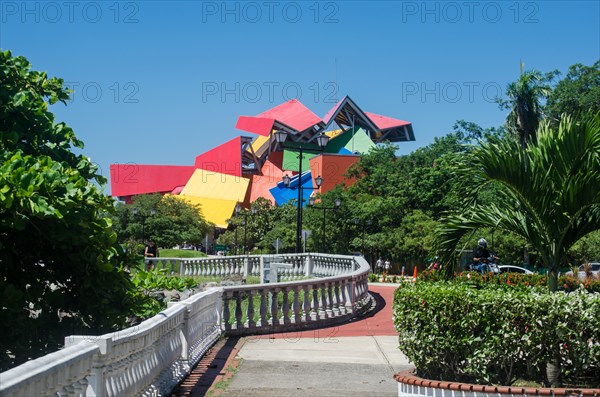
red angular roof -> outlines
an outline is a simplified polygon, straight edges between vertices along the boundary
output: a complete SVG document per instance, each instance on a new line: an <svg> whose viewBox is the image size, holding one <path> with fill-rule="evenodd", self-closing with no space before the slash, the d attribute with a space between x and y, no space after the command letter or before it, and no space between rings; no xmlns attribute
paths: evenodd
<svg viewBox="0 0 600 397"><path fill-rule="evenodd" d="M318 124L322 123L321 119L296 99L292 99L266 111L254 117L246 116L239 116L236 128L262 135L268 135L273 127L274 123L280 123L298 132L304 131Z"/></svg>
<svg viewBox="0 0 600 397"><path fill-rule="evenodd" d="M196 157L195 162L195 168L206 170L239 177L242 176L242 137L239 136L229 141L210 150Z"/></svg>
<svg viewBox="0 0 600 397"><path fill-rule="evenodd" d="M127 196L143 194L172 192L175 188L186 184L194 172L195 167L191 166L148 165L130 164L110 164L110 170L111 192L112 196Z"/></svg>
<svg viewBox="0 0 600 397"><path fill-rule="evenodd" d="M365 111L365 113L369 118L379 129L383 130L387 129L412 124L409 122L405 121L388 117Z"/></svg>

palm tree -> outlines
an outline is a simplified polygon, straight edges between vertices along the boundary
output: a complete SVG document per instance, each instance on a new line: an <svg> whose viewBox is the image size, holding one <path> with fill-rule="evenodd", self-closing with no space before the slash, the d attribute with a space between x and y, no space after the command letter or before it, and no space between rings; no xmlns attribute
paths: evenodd
<svg viewBox="0 0 600 397"><path fill-rule="evenodd" d="M519 79L515 82L508 84L506 92L508 100L498 100L501 108L510 109L506 122L508 129L515 132L523 148L529 140L535 142L536 138L535 132L537 131L542 114L542 107L540 103L540 99L547 98L551 92L551 88L548 84L558 72L554 71L545 75L540 72L535 70L523 72L523 66L521 63L521 74Z"/></svg>
<svg viewBox="0 0 600 397"><path fill-rule="evenodd" d="M512 232L522 237L539 253L541 260L548 270L548 286L550 291L557 291L557 269L567 265L567 250L584 235L600 229L600 113L593 115L587 115L578 120L566 115L555 129L547 122L543 122L537 130L537 141L528 141L524 149L516 140L509 137L484 143L465 156L463 167L470 180L470 186L484 186L489 183L498 185L499 197L492 203L487 204L474 201L459 212L449 215L441 221L442 226L438 230L438 242L447 259L452 256L463 236L482 227L489 227Z"/></svg>

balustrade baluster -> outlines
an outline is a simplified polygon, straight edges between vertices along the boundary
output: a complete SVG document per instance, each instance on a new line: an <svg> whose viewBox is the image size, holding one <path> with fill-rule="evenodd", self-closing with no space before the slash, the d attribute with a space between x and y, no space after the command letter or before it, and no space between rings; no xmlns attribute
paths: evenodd
<svg viewBox="0 0 600 397"><path fill-rule="evenodd" d="M334 317L338 317L341 313L340 308L340 303L339 294L340 290L339 285L339 281L335 281L332 285L331 287L333 298L332 302L333 308L332 306L333 315Z"/></svg>
<svg viewBox="0 0 600 397"><path fill-rule="evenodd" d="M236 305L235 310L236 328L239 330L243 328L242 318L243 314L242 312L241 297L241 292L237 291L235 293L235 299Z"/></svg>
<svg viewBox="0 0 600 397"><path fill-rule="evenodd" d="M327 311L326 312L327 306L327 285L328 284L324 283L320 285L320 294L321 302L319 310L319 314L322 319L330 318L329 317Z"/></svg>
<svg viewBox="0 0 600 397"><path fill-rule="evenodd" d="M347 280L342 280L340 284L340 303L339 307L342 314L349 314L347 305L348 304L347 297L347 284L348 284Z"/></svg>
<svg viewBox="0 0 600 397"><path fill-rule="evenodd" d="M289 287L285 287L283 291L282 313L282 321L281 321L284 325L288 325L291 323L290 316L289 295L290 288Z"/></svg>
<svg viewBox="0 0 600 397"><path fill-rule="evenodd" d="M279 289L277 288L273 288L271 294L271 321L273 326L275 326L279 325L278 310L278 302L277 304Z"/></svg>
<svg viewBox="0 0 600 397"><path fill-rule="evenodd" d="M224 292L223 295L223 317L222 321L224 322L224 327L226 332L231 330L230 319L231 314L230 311L230 293L228 292Z"/></svg>
<svg viewBox="0 0 600 397"><path fill-rule="evenodd" d="M254 320L254 296L256 292L255 290L252 290L248 291L248 301L247 316L247 320L248 328L252 328L251 329L255 328L256 324Z"/></svg>
<svg viewBox="0 0 600 397"><path fill-rule="evenodd" d="M293 303L292 307L294 315L294 322L295 324L299 324L302 320L301 315L301 310L299 301L300 289L302 289L298 286L294 286L294 294Z"/></svg>
<svg viewBox="0 0 600 397"><path fill-rule="evenodd" d="M327 293L327 301L326 312L328 317L330 318L334 317L332 307L333 309L333 304L332 291L333 287L332 283L327 283L326 291Z"/></svg>
<svg viewBox="0 0 600 397"><path fill-rule="evenodd" d="M321 318L321 311L319 303L319 287L317 283L316 285L312 285L313 299L313 305L312 309L311 318L312 320L317 321Z"/></svg>
<svg viewBox="0 0 600 397"><path fill-rule="evenodd" d="M260 327L264 327L268 326L267 313L268 310L267 305L267 300L268 290L266 289L260 289L259 292L261 298L260 303L260 310L259 308L260 316L260 323L257 325Z"/></svg>
<svg viewBox="0 0 600 397"><path fill-rule="evenodd" d="M308 322L307 323L311 321L311 317L310 313L311 305L310 286L306 285L305 284L302 288L303 292L303 311L304 315L303 318L304 322Z"/></svg>

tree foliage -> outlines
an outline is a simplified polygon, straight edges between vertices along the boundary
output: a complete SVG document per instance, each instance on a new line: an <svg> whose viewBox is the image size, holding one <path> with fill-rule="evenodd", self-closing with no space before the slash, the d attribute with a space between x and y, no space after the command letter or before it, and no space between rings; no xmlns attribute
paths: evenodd
<svg viewBox="0 0 600 397"><path fill-rule="evenodd" d="M591 66L586 66L579 63L571 66L565 78L558 82L549 97L547 102L545 111L547 115L553 122L557 123L562 114L567 114L574 115L587 112L596 113L600 110L600 59Z"/></svg>
<svg viewBox="0 0 600 397"><path fill-rule="evenodd" d="M113 218L114 228L117 233L120 242L145 242L150 239L154 240L159 247L171 247L185 243L196 245L203 241L207 233L210 233L214 226L206 222L201 213L201 207L171 196L162 196L158 194L153 195L142 195L135 197L133 205L126 205L122 203L117 204Z"/></svg>
<svg viewBox="0 0 600 397"><path fill-rule="evenodd" d="M543 100L547 98L550 94L552 89L550 84L554 78L558 75L558 71L554 71L544 74L535 70L522 72L518 80L507 85L506 93L509 99L498 99L501 108L509 109L510 111L507 117L506 124L510 131L514 132L523 147L530 141L536 142L536 134L542 115Z"/></svg>
<svg viewBox="0 0 600 397"><path fill-rule="evenodd" d="M468 176L470 183L462 190L466 193L474 186L493 184L499 187L497 199L491 203L476 202L476 191L471 195L473 201L445 219L439 231L440 244L448 258L452 256L461 238L469 232L481 227L490 227L511 232L522 237L537 251L541 260L550 273L549 286L554 291L558 267L568 265L568 250L584 236L600 228L600 115L577 118L564 117L558 127L552 128L548 122L544 122L537 132L537 142L529 141L524 150L520 149L520 143L509 137L483 144L466 157L457 172Z"/></svg>
<svg viewBox="0 0 600 397"><path fill-rule="evenodd" d="M23 57L13 57L9 51L0 53L0 204L0 285L3 307L0 313L3 335L0 345L0 366L4 369L58 348L67 334L101 332L124 325L125 314L132 303L128 294L131 284L127 275L120 269L125 257L108 220L104 215L112 209L112 199L105 197L98 186L106 182L88 158L73 152L73 148L83 149L83 143L77 139L72 129L62 122L56 122L48 107L58 102L66 103L68 94L61 79L50 78L44 73L30 70L31 64Z"/></svg>

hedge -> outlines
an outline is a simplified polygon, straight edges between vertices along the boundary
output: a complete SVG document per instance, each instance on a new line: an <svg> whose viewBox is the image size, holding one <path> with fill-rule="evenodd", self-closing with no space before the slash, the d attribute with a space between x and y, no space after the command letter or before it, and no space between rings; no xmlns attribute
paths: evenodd
<svg viewBox="0 0 600 397"><path fill-rule="evenodd" d="M536 287L547 288L547 275L531 274L507 273L497 275L490 273L482 274L473 271L454 274L454 277L448 280L450 282L484 286L492 284L515 288L522 287ZM600 278L588 278L581 280L576 277L570 276L560 276L558 279L558 291L573 292L582 288L589 292L600 293ZM445 278L442 271L423 271L417 278L421 281L441 281Z"/></svg>
<svg viewBox="0 0 600 397"><path fill-rule="evenodd" d="M510 385L518 379L524 379L541 384L546 383L545 372L546 363L553 357L553 348L559 348L562 374L565 384L586 387L598 387L600 380L600 294L591 294L583 291L571 293L548 293L532 288L511 288L489 285L484 289L464 283L432 282L419 282L415 284L408 283L397 288L394 300L394 322L399 335L399 347L416 367L418 376L433 380L456 381L481 384L495 384Z"/></svg>

